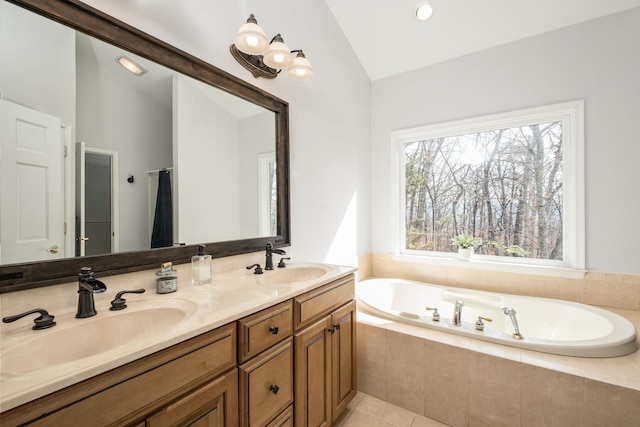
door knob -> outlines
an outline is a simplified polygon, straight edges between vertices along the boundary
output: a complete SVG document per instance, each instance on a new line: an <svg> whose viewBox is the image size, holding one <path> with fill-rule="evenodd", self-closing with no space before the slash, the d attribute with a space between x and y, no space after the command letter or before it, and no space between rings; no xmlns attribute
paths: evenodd
<svg viewBox="0 0 640 427"><path fill-rule="evenodd" d="M53 254L57 254L62 248L57 245L54 245L47 249L47 251Z"/></svg>

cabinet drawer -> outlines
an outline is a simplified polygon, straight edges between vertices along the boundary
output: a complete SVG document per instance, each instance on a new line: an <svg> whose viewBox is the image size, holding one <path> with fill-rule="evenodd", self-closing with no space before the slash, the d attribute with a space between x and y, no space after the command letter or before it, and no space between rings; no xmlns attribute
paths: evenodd
<svg viewBox="0 0 640 427"><path fill-rule="evenodd" d="M280 341L288 337L292 334L292 324L293 316L292 301L290 300L282 303L241 319L238 323L239 361L242 363L251 358Z"/></svg>
<svg viewBox="0 0 640 427"><path fill-rule="evenodd" d="M234 367L236 362L236 331L235 322L188 341L88 380L41 399L46 402L50 400L61 402L73 399L75 403L55 409L35 422L33 426L52 426L71 425L75 426L92 425L130 424L144 413L174 400L176 395L186 392L198 384ZM32 406L26 403L24 410L30 420L48 412L43 412L44 405ZM7 425L19 424L3 417L2 424ZM91 389L97 391L89 395Z"/></svg>
<svg viewBox="0 0 640 427"><path fill-rule="evenodd" d="M262 427L266 425L293 402L293 362L292 337L289 337L286 341L265 352L240 366L240 425L244 427Z"/></svg>
<svg viewBox="0 0 640 427"><path fill-rule="evenodd" d="M148 418L142 427L164 427L182 425L233 426L237 425L237 395L238 391L237 384L238 379L237 368L225 375L209 382L184 396L169 405L159 412Z"/></svg>
<svg viewBox="0 0 640 427"><path fill-rule="evenodd" d="M289 406L287 409L267 425L267 427L293 427L293 406Z"/></svg>
<svg viewBox="0 0 640 427"><path fill-rule="evenodd" d="M355 284L354 277L352 274L344 278L335 281L294 298L294 329L298 329L303 326L311 322L328 313L332 310L355 298Z"/></svg>

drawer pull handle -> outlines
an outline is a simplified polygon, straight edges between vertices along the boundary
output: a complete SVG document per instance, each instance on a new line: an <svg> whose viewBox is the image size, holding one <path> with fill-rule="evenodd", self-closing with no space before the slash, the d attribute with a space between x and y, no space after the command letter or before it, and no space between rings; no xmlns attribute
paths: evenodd
<svg viewBox="0 0 640 427"><path fill-rule="evenodd" d="M269 331L272 333L270 334L277 335L279 331L279 328L274 326L270 326L272 327L269 327Z"/></svg>
<svg viewBox="0 0 640 427"><path fill-rule="evenodd" d="M269 389L274 395L278 395L277 394L279 390L280 389L278 385L271 385Z"/></svg>

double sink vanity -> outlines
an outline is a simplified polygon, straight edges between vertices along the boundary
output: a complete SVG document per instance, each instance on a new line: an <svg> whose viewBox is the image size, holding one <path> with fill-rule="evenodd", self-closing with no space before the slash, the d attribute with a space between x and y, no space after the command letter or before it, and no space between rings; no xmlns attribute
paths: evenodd
<svg viewBox="0 0 640 427"><path fill-rule="evenodd" d="M354 268L323 264L293 263L287 267L259 274L248 271L216 275L211 285L195 286L190 285L187 264L178 266L180 280L177 293L156 294L153 280L149 278L144 294L125 294L127 309L110 311L110 301L117 292L137 288L124 283L110 285L110 278L103 278L108 290L95 298L97 315L84 319L75 319L77 296L72 284L60 285L56 291L49 288L40 292L66 292L66 310L54 312L56 327L32 331L31 316L2 327L0 423L4 426L23 425L122 425L145 426L194 425L259 426L330 425L356 394ZM154 274L147 271L132 274L139 281Z"/></svg>

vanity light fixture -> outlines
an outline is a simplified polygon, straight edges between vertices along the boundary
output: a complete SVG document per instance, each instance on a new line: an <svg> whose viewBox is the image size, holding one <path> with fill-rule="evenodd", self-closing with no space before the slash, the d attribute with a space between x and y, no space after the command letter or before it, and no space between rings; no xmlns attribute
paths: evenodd
<svg viewBox="0 0 640 427"><path fill-rule="evenodd" d="M421 2L416 9L415 14L418 20L423 21L425 21L429 19L433 14L433 7L427 2Z"/></svg>
<svg viewBox="0 0 640 427"><path fill-rule="evenodd" d="M121 56L117 58L117 62L126 69L137 76L140 76L144 74L148 71L145 67L140 64L132 59L126 56Z"/></svg>
<svg viewBox="0 0 640 427"><path fill-rule="evenodd" d="M252 73L255 78L261 77L272 79L278 76L281 70L288 69L287 75L294 80L310 80L314 74L310 63L301 49L291 50L284 42L282 36L278 33L268 44L264 31L258 24L252 13L247 21L239 30L234 43L230 47L231 54L241 65ZM294 59L293 53L297 53Z"/></svg>

